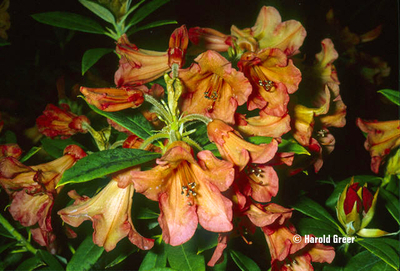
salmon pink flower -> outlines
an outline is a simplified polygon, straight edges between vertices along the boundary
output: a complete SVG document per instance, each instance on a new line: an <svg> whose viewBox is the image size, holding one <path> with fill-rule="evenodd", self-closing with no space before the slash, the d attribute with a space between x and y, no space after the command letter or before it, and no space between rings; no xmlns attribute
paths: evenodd
<svg viewBox="0 0 400 271"><path fill-rule="evenodd" d="M296 233L296 229L288 222L280 226L278 223L272 225L263 227L262 229L264 233L270 250L272 270L276 271L281 270L313 270L311 262L319 262L321 263L326 262L331 263L336 255L333 247L325 246L319 243L311 243L307 244L303 238L299 243L296 243L292 240Z"/></svg>
<svg viewBox="0 0 400 271"><path fill-rule="evenodd" d="M135 108L140 106L144 101L144 96L143 92L147 91L147 86L136 86L134 87L108 88L93 88L81 87L80 90L83 95L85 95L87 102L95 106L99 109L108 112L113 112L123 110L129 108Z"/></svg>
<svg viewBox="0 0 400 271"><path fill-rule="evenodd" d="M143 194L148 198L155 201L159 201L160 213L158 220L163 232L163 238L166 243L176 246L184 243L192 237L199 223L205 230L216 232L227 232L232 230L232 202L223 196L221 192L227 190L234 180L234 168L230 162L220 160L214 157L210 151L202 151L198 153L198 163L193 156L192 149L185 143L177 141L169 145L165 153L157 162L157 166L147 171L131 171L131 180L134 184L136 191ZM120 187L126 187L131 181L126 179L119 182Z"/></svg>
<svg viewBox="0 0 400 271"><path fill-rule="evenodd" d="M154 240L142 237L134 228L131 218L132 197L134 193L134 188L131 183L125 188L118 188L118 181L126 178L130 178L130 169L112 176L114 177L105 188L92 198L85 196L81 197L74 191L70 191L69 195L76 200L74 204L59 211L58 213L65 222L72 226L77 227L85 220L92 220L94 230L93 237L93 242L99 246L103 247L107 251L113 250L121 239L127 236L131 242L141 249L148 250L152 248Z"/></svg>
<svg viewBox="0 0 400 271"><path fill-rule="evenodd" d="M25 166L16 159L12 157L7 157L0 160L0 182L2 186L10 196L12 201L9 210L14 219L19 221L24 227L33 226L37 223L39 227L32 231L33 237L40 245L50 246L56 237L52 234L51 216L51 212L55 198L60 189L55 188L63 173L75 164L75 162L87 155L81 148L75 145L70 145L64 149L64 156L48 163L35 166Z"/></svg>
<svg viewBox="0 0 400 271"><path fill-rule="evenodd" d="M205 28L195 27L189 29L189 38L191 42L195 45L208 50L213 50L219 52L226 52L231 47L233 47L233 37L222 33L216 30L209 28Z"/></svg>
<svg viewBox="0 0 400 271"><path fill-rule="evenodd" d="M246 135L247 136L259 136L272 137L276 138L281 136L291 130L290 123L290 117L288 113L280 117L265 114L263 111L260 111L260 115L252 117L246 119L244 115L236 114L236 118L237 130Z"/></svg>
<svg viewBox="0 0 400 271"><path fill-rule="evenodd" d="M182 96L182 111L187 114L191 114L195 113L204 115L213 118L217 118L231 124L234 124L234 113L238 105L244 104L251 92L251 85L245 76L241 73L232 68L231 63L215 51L206 51L195 59L196 63L192 64L190 68L179 71L179 77L185 87L185 92Z"/></svg>
<svg viewBox="0 0 400 271"><path fill-rule="evenodd" d="M262 49L267 48L277 48L283 51L287 56L291 56L297 54L306 36L306 31L299 21L291 20L283 22L279 13L274 7L263 6L260 11L255 24L252 28L248 28L243 30L240 30L233 26L234 31L232 31L232 35L235 36L239 33L243 36L250 34L258 43L258 48Z"/></svg>
<svg viewBox="0 0 400 271"><path fill-rule="evenodd" d="M240 171L250 162L252 163L261 164L265 163L272 159L276 152L278 147L278 142L274 139L268 144L255 145L246 141L240 136L238 132L221 120L214 120L208 124L207 131L210 141L215 143L222 157L238 166Z"/></svg>
<svg viewBox="0 0 400 271"><path fill-rule="evenodd" d="M267 114L275 116L284 116L287 112L287 105L289 101L289 95L296 91L301 80L301 72L293 64L292 60L288 60L286 55L280 50L275 48L273 49L264 49L255 53L253 52L248 52L242 55L241 59L238 64L240 69L250 81L253 87L253 91L248 102L248 109L251 110L258 108L262 110Z"/></svg>
<svg viewBox="0 0 400 271"><path fill-rule="evenodd" d="M61 138L67 138L79 132L82 133L86 133L87 129L85 128L85 124L90 124L89 120L85 115L78 116L71 112L69 106L66 104L61 104L60 106L61 108L55 106L51 104L48 104L42 115L37 118L36 122L39 132L49 137L53 138L57 136L61 136Z"/></svg>
<svg viewBox="0 0 400 271"><path fill-rule="evenodd" d="M170 70L174 63L181 67L184 63L184 59L188 43L188 35L186 27L183 25L172 33L169 42L169 48L167 52L161 52L139 49L134 44L130 43L126 35L122 35L117 44L116 52L121 55L120 64L119 68L115 74L114 80L117 87L129 85L141 85L152 81L163 75Z"/></svg>
<svg viewBox="0 0 400 271"><path fill-rule="evenodd" d="M365 133L367 133L367 138L364 144L367 151L369 151L371 158L371 170L376 173L380 172L379 171L379 167L381 164L383 159L389 154L391 150L399 146L400 144L400 120L385 121L381 122L376 121L368 121L357 118L357 126Z"/></svg>

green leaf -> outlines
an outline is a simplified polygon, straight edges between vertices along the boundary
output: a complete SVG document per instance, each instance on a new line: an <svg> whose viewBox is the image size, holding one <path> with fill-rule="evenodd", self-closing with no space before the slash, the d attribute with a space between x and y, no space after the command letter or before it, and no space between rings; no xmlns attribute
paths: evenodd
<svg viewBox="0 0 400 271"><path fill-rule="evenodd" d="M41 139L41 143L43 147L43 148L48 154L54 158L58 158L62 156L64 150L68 145L72 145L72 144L80 146L84 151L86 149L81 145L75 141L71 139L53 139L45 137L46 138Z"/></svg>
<svg viewBox="0 0 400 271"><path fill-rule="evenodd" d="M336 228L340 228L339 226L333 217L320 205L316 202L308 198L304 197L303 197L293 206L292 206L295 210L299 211L304 214L320 221L330 224L334 227Z"/></svg>
<svg viewBox="0 0 400 271"><path fill-rule="evenodd" d="M160 154L138 149L112 149L99 152L93 153L77 161L75 165L64 173L60 181L57 186L64 185L70 183L80 183L89 181L115 172L124 169L144 163L158 158Z"/></svg>
<svg viewBox="0 0 400 271"><path fill-rule="evenodd" d="M397 240L385 238L367 238L363 239L360 238L356 239L357 243L365 248L373 254L381 259L386 263L396 270L399 270L399 250L400 242Z"/></svg>
<svg viewBox="0 0 400 271"><path fill-rule="evenodd" d="M168 0L154 0L152 1L147 3L137 10L137 11L132 17L127 25L127 27L129 27L133 25L135 25L141 21L145 18L150 14L160 7L170 1Z"/></svg>
<svg viewBox="0 0 400 271"><path fill-rule="evenodd" d="M128 250L130 251L123 250L125 251L121 251L121 253L110 263L104 268L107 269L115 266L122 262L128 257L132 254L136 252L135 250Z"/></svg>
<svg viewBox="0 0 400 271"><path fill-rule="evenodd" d="M0 261L0 270L13 270L6 267L11 266L18 264L16 263L20 262L23 256L23 253L9 253L9 254L5 256L3 261Z"/></svg>
<svg viewBox="0 0 400 271"><path fill-rule="evenodd" d="M98 16L107 22L112 23L110 24L115 24L115 19L112 13L106 8L95 2L86 0L79 0L80 3L91 11Z"/></svg>
<svg viewBox="0 0 400 271"><path fill-rule="evenodd" d="M395 104L399 106L400 106L400 92L396 90L388 89L382 89L377 92L382 94L388 99Z"/></svg>
<svg viewBox="0 0 400 271"><path fill-rule="evenodd" d="M54 270L64 270L64 269L61 264L57 261L55 257L48 252L44 250L38 250L37 255L48 265L49 269Z"/></svg>
<svg viewBox="0 0 400 271"><path fill-rule="evenodd" d="M336 184L334 191L332 193L325 203L330 208L334 209L337 203L337 201L340 195L350 181L352 177L350 177ZM366 183L370 183L374 185L379 185L382 179L383 178L377 177L379 176L363 175L357 175L355 176L354 177L354 182L358 182L361 186L365 184Z"/></svg>
<svg viewBox="0 0 400 271"><path fill-rule="evenodd" d="M0 246L0 254L1 256L3 252L9 248L18 244L18 242L11 242L7 243L3 245ZM12 236L11 238L13 238Z"/></svg>
<svg viewBox="0 0 400 271"><path fill-rule="evenodd" d="M231 257L239 268L243 271L261 271L261 270L255 262L251 259L240 252L239 251L231 250L230 250L230 255Z"/></svg>
<svg viewBox="0 0 400 271"><path fill-rule="evenodd" d="M128 11L122 16L119 22L119 24L123 24L123 23L130 14L139 7L142 3L146 1L147 0L141 0L132 7L130 7Z"/></svg>
<svg viewBox="0 0 400 271"><path fill-rule="evenodd" d="M191 239L191 240L179 246L173 246L167 245L167 256L169 265L174 269L179 270L201 271L205 271L205 261L203 255L197 255L197 249L195 237Z"/></svg>
<svg viewBox="0 0 400 271"><path fill-rule="evenodd" d="M89 106L92 110L101 115L112 120L130 131L139 137L143 139L147 139L149 137L153 135L153 128L151 125L142 114L136 111L133 111L129 109L121 111L115 112L107 112L103 111L88 103Z"/></svg>
<svg viewBox="0 0 400 271"><path fill-rule="evenodd" d="M387 264L385 262L381 260L382 261L380 261L369 270L371 271L393 271L393 268Z"/></svg>
<svg viewBox="0 0 400 271"><path fill-rule="evenodd" d="M66 271L80 271L89 270L95 264L102 254L105 248L97 246L93 242L90 234L80 245L76 251L67 265Z"/></svg>
<svg viewBox="0 0 400 271"><path fill-rule="evenodd" d="M162 20L158 21L152 22L151 23L138 27L133 27L128 31L127 35L129 36L139 31L140 31L157 27L167 25L173 24L177 24L178 22L174 20Z"/></svg>
<svg viewBox="0 0 400 271"><path fill-rule="evenodd" d="M271 137L255 136L253 137L248 137L247 140L248 142L258 145L263 144L267 144L271 143L273 138Z"/></svg>
<svg viewBox="0 0 400 271"><path fill-rule="evenodd" d="M202 230L198 230L197 234L199 235L198 240L198 249L197 254L199 254L205 251L213 248L217 246L218 242L218 234L216 233Z"/></svg>
<svg viewBox="0 0 400 271"><path fill-rule="evenodd" d="M41 266L46 265L40 259L36 257L32 257L22 262L16 269L18 271L18 270L22 270L31 271Z"/></svg>
<svg viewBox="0 0 400 271"><path fill-rule="evenodd" d="M399 201L393 194L389 192L384 189L382 189L379 191L379 195L385 200L385 206L389 212L397 222L400 226L400 210Z"/></svg>
<svg viewBox="0 0 400 271"><path fill-rule="evenodd" d="M296 228L300 231L299 232L302 236L307 235L313 234L317 237L322 237L325 235L333 236L334 235L338 235L340 234L337 228L332 227L332 224L322 221L310 218L303 218L296 224Z"/></svg>
<svg viewBox="0 0 400 271"><path fill-rule="evenodd" d="M155 212L148 208L144 207L145 208L140 208L138 213L135 216L135 218L144 220L149 219L154 219L158 218L159 214Z"/></svg>
<svg viewBox="0 0 400 271"><path fill-rule="evenodd" d="M39 147L32 147L29 152L25 154L20 160L21 164L22 163L26 161L35 154L42 149Z"/></svg>
<svg viewBox="0 0 400 271"><path fill-rule="evenodd" d="M74 30L85 32L89 33L102 34L106 33L102 26L95 21L91 19L75 13L63 12L56 11L54 12L50 12L35 14L31 15L36 21L58 27Z"/></svg>
<svg viewBox="0 0 400 271"><path fill-rule="evenodd" d="M166 267L167 259L167 255L165 249L165 245L166 244L162 243L159 245L155 244L155 245L152 250L148 251L141 264L139 270L140 271L154 270L156 268L161 268Z"/></svg>
<svg viewBox="0 0 400 271"><path fill-rule="evenodd" d="M216 158L221 158L221 156L215 143L211 143L203 147L204 150L208 150L212 152L214 156L218 157Z"/></svg>
<svg viewBox="0 0 400 271"><path fill-rule="evenodd" d="M100 58L109 53L113 51L113 49L107 48L96 48L94 49L90 49L85 52L82 59L82 75L84 75L86 71L90 69Z"/></svg>
<svg viewBox="0 0 400 271"><path fill-rule="evenodd" d="M281 143L278 146L278 152L292 152L296 154L303 154L310 155L310 153L303 146L298 143L293 139L281 139ZM247 138L247 142L248 140L249 142L257 145L262 144L269 144L272 140L274 138L270 137L254 136L255 137L251 137Z"/></svg>
<svg viewBox="0 0 400 271"><path fill-rule="evenodd" d="M368 251L362 251L356 255L351 257L350 261L345 265L344 271L355 271L353 270L362 271L368 271L377 263L381 261L381 259L372 254Z"/></svg>

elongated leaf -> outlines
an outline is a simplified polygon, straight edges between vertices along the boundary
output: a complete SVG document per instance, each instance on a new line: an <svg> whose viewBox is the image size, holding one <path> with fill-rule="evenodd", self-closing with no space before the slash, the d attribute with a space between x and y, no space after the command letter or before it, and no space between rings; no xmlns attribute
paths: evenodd
<svg viewBox="0 0 400 271"><path fill-rule="evenodd" d="M393 271L393 268L389 265L383 261L382 260L380 261L369 270L371 271Z"/></svg>
<svg viewBox="0 0 400 271"><path fill-rule="evenodd" d="M239 251L231 250L230 250L230 255L231 257L239 268L243 271L261 271L261 270L255 262L251 259L240 252Z"/></svg>
<svg viewBox="0 0 400 271"><path fill-rule="evenodd" d="M381 259L372 254L368 251L363 251L352 257L345 267L343 271L355 271L353 270L362 271L368 271L376 264L381 261Z"/></svg>
<svg viewBox="0 0 400 271"><path fill-rule="evenodd" d="M62 156L64 150L68 145L72 145L72 144L80 146L84 151L86 149L81 145L75 141L71 139L51 139L46 137L41 140L41 145L42 143L43 148L48 154L54 158L58 158Z"/></svg>
<svg viewBox="0 0 400 271"><path fill-rule="evenodd" d="M14 133L11 131L8 130L4 132L0 138L0 144L17 143L17 139L15 133Z"/></svg>
<svg viewBox="0 0 400 271"><path fill-rule="evenodd" d="M18 264L16 263L20 262L23 256L23 254L21 253L9 253L9 254L5 256L3 261L0 261L0 270L13 270L6 267L11 266Z"/></svg>
<svg viewBox="0 0 400 271"><path fill-rule="evenodd" d="M205 261L203 255L197 255L197 249L195 237L191 239L191 240L179 246L173 246L167 245L167 256L169 264L173 269L180 270L201 271L205 271Z"/></svg>
<svg viewBox="0 0 400 271"><path fill-rule="evenodd" d="M27 151L29 152L25 154L20 160L21 164L22 163L26 161L35 154L42 149L39 147L32 147L30 151Z"/></svg>
<svg viewBox="0 0 400 271"><path fill-rule="evenodd" d="M127 251L125 250L120 253L114 260L105 267L105 269L107 269L115 266L122 262L128 257L132 254L136 252L136 251L132 249L132 250Z"/></svg>
<svg viewBox="0 0 400 271"><path fill-rule="evenodd" d="M0 46L4 46L12 44L11 43L1 38L0 39Z"/></svg>
<svg viewBox="0 0 400 271"><path fill-rule="evenodd" d="M7 243L5 244L0 246L0 255L6 250L11 247L15 246L15 245L19 243L15 242L9 242L11 243Z"/></svg>
<svg viewBox="0 0 400 271"><path fill-rule="evenodd" d="M370 252L381 259L386 263L396 270L399 270L399 251L398 251L400 244L398 240L396 240L385 238L366 238L364 239L356 239L357 243L364 247Z"/></svg>
<svg viewBox="0 0 400 271"><path fill-rule="evenodd" d="M49 269L54 270L64 270L64 269L61 264L57 261L55 257L48 252L44 250L38 250L37 255L48 265Z"/></svg>
<svg viewBox="0 0 400 271"><path fill-rule="evenodd" d="M211 249L217 246L218 242L218 235L217 233L201 230L202 231L199 230L195 233L198 234L198 249L197 254L199 254L209 249Z"/></svg>
<svg viewBox="0 0 400 271"><path fill-rule="evenodd" d="M67 265L66 270L69 271L80 271L89 270L96 262L100 257L104 250L104 248L98 246L93 243L91 234L80 244L80 245L71 259Z"/></svg>
<svg viewBox="0 0 400 271"><path fill-rule="evenodd" d="M147 0L142 0L140 1L133 6L129 8L127 12L121 17L119 24L123 24L123 23L129 15L139 7L142 3L146 1Z"/></svg>
<svg viewBox="0 0 400 271"><path fill-rule="evenodd" d="M142 208L140 208L138 213L134 216L138 219L146 220L147 219L154 219L158 218L159 214L146 207Z"/></svg>
<svg viewBox="0 0 400 271"><path fill-rule="evenodd" d="M139 270L140 271L154 270L156 268L161 268L166 267L167 259L167 255L165 249L165 245L166 244L162 243L159 245L156 244L154 248L152 250L148 251L141 264Z"/></svg>
<svg viewBox="0 0 400 271"><path fill-rule="evenodd" d="M77 162L74 166L66 171L65 172L57 186L64 185L70 183L80 183L89 181L109 174L130 167L144 163L152 160L158 158L160 154L137 149L112 149L94 153L79 160Z"/></svg>
<svg viewBox="0 0 400 271"><path fill-rule="evenodd" d="M150 123L145 119L143 115L136 111L129 110L129 109L121 111L115 112L106 112L96 108L95 106L88 104L91 109L97 113L116 122L118 124L122 126L130 131L139 137L145 139L153 135L153 129Z"/></svg>
<svg viewBox="0 0 400 271"><path fill-rule="evenodd" d="M169 2L169 0L154 0L152 1L147 3L138 9L136 12L129 21L127 25L128 27L132 25L134 25L138 23L148 16L150 14L163 5Z"/></svg>
<svg viewBox="0 0 400 271"><path fill-rule="evenodd" d="M151 23L138 27L134 27L130 28L130 29L127 34L128 36L133 34L139 31L140 31L144 30L161 26L173 24L177 24L178 22L174 20L162 20L158 21L152 22Z"/></svg>
<svg viewBox="0 0 400 271"><path fill-rule="evenodd" d="M90 49L85 52L82 59L82 75L84 75L86 71L90 69L100 58L109 53L113 51L113 49L107 48L96 48L94 49Z"/></svg>
<svg viewBox="0 0 400 271"><path fill-rule="evenodd" d="M377 92L382 94L392 102L397 105L400 106L400 92L396 90L388 89L382 89Z"/></svg>
<svg viewBox="0 0 400 271"><path fill-rule="evenodd" d="M310 218L303 218L296 224L296 228L300 231L299 232L302 236L307 235L313 234L317 237L321 237L325 235L328 236L339 235L340 233L337 228L334 228L331 223L326 223L326 222Z"/></svg>
<svg viewBox="0 0 400 271"><path fill-rule="evenodd" d="M323 207L314 201L308 198L305 197L301 199L293 206L292 207L296 210L301 212L304 214L313 218L324 222L330 224L335 228L340 228L336 221L333 218Z"/></svg>
<svg viewBox="0 0 400 271"><path fill-rule="evenodd" d="M100 34L104 34L105 31L100 24L95 21L91 19L78 14L65 12L54 11L56 12L50 12L35 14L31 15L36 21L58 27L74 30L90 33Z"/></svg>
<svg viewBox="0 0 400 271"><path fill-rule="evenodd" d="M248 137L247 140L248 142L258 145L263 144L267 144L271 143L273 138L271 137L255 136L253 137Z"/></svg>
<svg viewBox="0 0 400 271"><path fill-rule="evenodd" d="M42 260L41 260L37 257L33 257L24 261L18 266L16 270L20 270L31 271L41 266L45 265Z"/></svg>
<svg viewBox="0 0 400 271"><path fill-rule="evenodd" d="M91 11L98 16L107 22L112 23L110 24L115 24L115 19L113 15L108 9L97 3L92 1L84 0L79 0L80 3Z"/></svg>
<svg viewBox="0 0 400 271"><path fill-rule="evenodd" d="M385 206L389 212L397 222L399 225L400 223L400 207L398 203L399 201L394 195L384 189L381 189L379 193L379 194L385 201Z"/></svg>

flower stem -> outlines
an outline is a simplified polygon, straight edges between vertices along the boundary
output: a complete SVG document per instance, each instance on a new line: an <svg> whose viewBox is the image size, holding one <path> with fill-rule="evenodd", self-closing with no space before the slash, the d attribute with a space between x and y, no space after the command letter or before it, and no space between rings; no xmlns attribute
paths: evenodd
<svg viewBox="0 0 400 271"><path fill-rule="evenodd" d="M164 133L160 133L156 134L148 138L141 144L140 149L145 149L148 145L157 140L164 138L169 138L169 135Z"/></svg>
<svg viewBox="0 0 400 271"><path fill-rule="evenodd" d="M211 119L203 115L197 114L191 114L186 116L179 120L180 124L183 124L187 122L194 121L200 121L206 124L207 125L210 121L211 123Z"/></svg>
<svg viewBox="0 0 400 271"><path fill-rule="evenodd" d="M154 111L159 115L166 121L169 123L173 122L172 121L170 115L156 99L149 95L145 94L144 97L146 102L148 102L154 106Z"/></svg>
<svg viewBox="0 0 400 271"><path fill-rule="evenodd" d="M8 221L0 214L0 223L14 238L15 239L19 242L29 251L34 254L38 253L37 252L37 249L36 249L28 242L26 240Z"/></svg>

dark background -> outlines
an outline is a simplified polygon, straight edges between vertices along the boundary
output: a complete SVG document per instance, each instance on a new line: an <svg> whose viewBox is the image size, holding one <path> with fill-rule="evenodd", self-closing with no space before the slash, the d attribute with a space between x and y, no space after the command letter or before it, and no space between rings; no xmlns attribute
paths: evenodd
<svg viewBox="0 0 400 271"><path fill-rule="evenodd" d="M262 5L270 5L276 7L281 14L283 21L293 19L300 21L307 31L307 36L301 50L302 56L312 59L321 50L320 41L327 37L332 39L340 57L335 63L341 83L340 89L343 100L347 107L347 125L342 129L330 129L336 139L336 147L333 153L325 159L323 167L317 176L309 169L309 175L300 174L288 180L288 185L283 187L281 192L285 195L297 194L297 189L309 191L311 197L322 202L333 192L331 186L314 182L331 178L336 182L354 175L373 174L370 170L370 156L364 148L365 138L355 124L356 118L387 120L399 119L399 109L376 92L385 88L398 90L399 72L398 2L394 0L362 0L340 1L331 0L311 1L280 0L268 1L194 1L172 0L149 16L141 24L157 20L172 19L178 21L178 25L185 24L188 28L198 26L214 28L228 35L232 24L240 28L253 26ZM89 49L103 47L113 48L115 44L113 40L105 36L61 29L39 23L32 19L29 15L51 11L64 11L76 13L90 17L105 25L101 20L76 1L47 0L43 1L24 1L12 0L8 11L11 17L11 27L8 31L8 40L12 44L0 48L0 110L6 123L4 130L9 129L17 134L18 142L26 152L33 144L23 136L23 131L35 125L35 121L48 103L58 104L56 81L60 76L64 76L67 93L74 84L84 85L87 78L80 76L82 54ZM382 34L376 40L358 45L356 49L372 56L378 56L391 67L390 76L383 79L378 85L365 81L360 75L363 63L348 67L348 60L342 56L345 50L336 31L327 25L325 15L331 7L342 27L348 26L353 33L362 34L382 24ZM177 25L172 25L139 32L129 37L140 48L165 51L167 49L169 36ZM102 79L104 84L112 85L114 73L118 67L118 58L113 54L109 54L100 60L90 72Z"/></svg>

